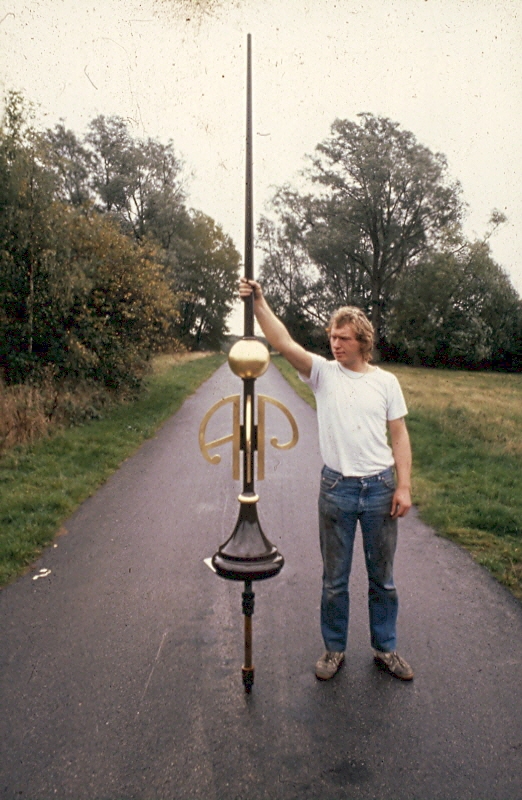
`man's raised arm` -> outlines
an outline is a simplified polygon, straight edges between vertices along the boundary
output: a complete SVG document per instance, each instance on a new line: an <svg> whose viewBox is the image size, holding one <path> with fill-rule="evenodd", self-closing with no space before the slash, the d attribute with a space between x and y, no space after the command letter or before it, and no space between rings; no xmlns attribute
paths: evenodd
<svg viewBox="0 0 522 800"><path fill-rule="evenodd" d="M254 300L254 314L269 344L283 356L296 369L306 377L310 377L312 365L312 356L303 347L293 340L285 326L272 311L263 295L261 287L257 281L240 278L240 295L243 300L253 294Z"/></svg>

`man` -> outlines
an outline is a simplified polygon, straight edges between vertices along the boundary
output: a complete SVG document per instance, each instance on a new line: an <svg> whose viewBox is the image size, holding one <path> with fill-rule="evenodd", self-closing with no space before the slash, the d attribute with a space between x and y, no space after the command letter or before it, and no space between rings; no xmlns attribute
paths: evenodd
<svg viewBox="0 0 522 800"><path fill-rule="evenodd" d="M327 329L334 361L330 361L307 351L292 338L284 325L271 310L263 295L260 283L242 278L240 284L240 297L246 298L253 294L255 316L269 344L288 360L314 392L317 403L320 448L323 461L319 502L319 525L323 570L323 583L321 603L321 630L327 652L316 663L316 677L326 681L336 674L343 662L347 643L349 612L349 580L357 521L361 525L365 559L369 583L369 610L371 643L377 665L399 679L412 680L414 671L396 651L396 625L398 609L398 597L393 578L393 563L397 540L397 519L406 515L410 508L411 447L404 419L407 409L399 383L392 374L370 364L373 345L373 327L362 311L354 307L344 307L334 313Z"/></svg>

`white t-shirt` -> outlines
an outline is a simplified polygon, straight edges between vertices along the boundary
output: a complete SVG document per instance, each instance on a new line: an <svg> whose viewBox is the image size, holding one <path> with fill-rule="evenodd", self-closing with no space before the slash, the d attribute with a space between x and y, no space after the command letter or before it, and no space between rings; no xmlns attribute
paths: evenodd
<svg viewBox="0 0 522 800"><path fill-rule="evenodd" d="M387 438L387 421L404 417L408 412L400 384L394 375L377 367L365 373L354 372L343 367L336 361L330 361L312 353L312 368L310 378L300 377L314 391L317 405L320 451L325 464L332 469L346 476L368 476L378 474L394 464L393 454Z"/></svg>

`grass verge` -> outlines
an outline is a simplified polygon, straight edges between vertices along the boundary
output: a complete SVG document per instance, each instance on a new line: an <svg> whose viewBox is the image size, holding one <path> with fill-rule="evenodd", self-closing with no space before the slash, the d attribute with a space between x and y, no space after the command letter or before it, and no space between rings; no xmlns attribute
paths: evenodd
<svg viewBox="0 0 522 800"><path fill-rule="evenodd" d="M161 424L179 408L187 396L193 393L226 359L221 354L183 362L177 357L163 357L157 360L153 374L148 380L144 392L136 401L124 404L110 410L105 417L79 426L59 431L31 446L17 447L0 456L0 586L4 585L24 570L54 538L62 522L115 471L122 462L134 452L144 440L152 436Z"/></svg>
<svg viewBox="0 0 522 800"><path fill-rule="evenodd" d="M422 519L439 533L466 548L477 562L485 567L518 598L522 600L522 376L410 368L404 366L382 365L399 377L409 409L408 423L414 456L413 498ZM300 381L295 372L281 357L275 357L274 362L288 381L305 400L315 407L315 399L308 387Z"/></svg>

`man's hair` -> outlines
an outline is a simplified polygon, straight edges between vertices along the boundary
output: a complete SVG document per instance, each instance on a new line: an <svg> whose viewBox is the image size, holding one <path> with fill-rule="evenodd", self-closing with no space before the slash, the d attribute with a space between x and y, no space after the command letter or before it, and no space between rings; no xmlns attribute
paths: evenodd
<svg viewBox="0 0 522 800"><path fill-rule="evenodd" d="M329 336L333 327L340 328L349 323L354 329L357 341L360 343L362 357L367 362L371 361L374 344L374 329L370 321L361 309L353 306L347 306L337 309L332 315L326 330Z"/></svg>

